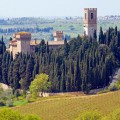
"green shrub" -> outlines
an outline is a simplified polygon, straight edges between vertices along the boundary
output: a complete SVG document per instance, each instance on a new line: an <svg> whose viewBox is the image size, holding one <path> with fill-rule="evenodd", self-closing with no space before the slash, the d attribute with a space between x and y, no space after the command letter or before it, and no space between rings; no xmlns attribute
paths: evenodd
<svg viewBox="0 0 120 120"><path fill-rule="evenodd" d="M2 100L0 100L0 106L5 106L5 102Z"/></svg>
<svg viewBox="0 0 120 120"><path fill-rule="evenodd" d="M117 80L116 84L118 89L120 89L120 76Z"/></svg>
<svg viewBox="0 0 120 120"><path fill-rule="evenodd" d="M97 93L97 94L101 94L110 92L110 90L108 89L104 89L106 90L103 90Z"/></svg>
<svg viewBox="0 0 120 120"><path fill-rule="evenodd" d="M28 116L24 116L23 120L41 120L38 116L34 115L26 115Z"/></svg>
<svg viewBox="0 0 120 120"><path fill-rule="evenodd" d="M7 89L9 90L4 90L6 91L2 92L1 98L5 100L12 99L13 97L13 93L12 89Z"/></svg>
<svg viewBox="0 0 120 120"><path fill-rule="evenodd" d="M115 91L120 89L120 76L116 81L116 82L111 83L109 87L107 88L111 91Z"/></svg>
<svg viewBox="0 0 120 120"><path fill-rule="evenodd" d="M14 96L18 99L19 96L21 95L19 90L17 89L14 94Z"/></svg>
<svg viewBox="0 0 120 120"><path fill-rule="evenodd" d="M115 91L118 90L117 84L115 83L111 83L109 87L107 88L111 91Z"/></svg>
<svg viewBox="0 0 120 120"><path fill-rule="evenodd" d="M31 95L29 94L25 96L27 97L26 98L27 102L30 102Z"/></svg>
<svg viewBox="0 0 120 120"><path fill-rule="evenodd" d="M40 118L34 115L27 115L23 116L19 114L21 113L11 110L12 109L1 109L0 112L0 120L42 120Z"/></svg>
<svg viewBox="0 0 120 120"><path fill-rule="evenodd" d="M12 100L8 100L7 105L9 107L13 107L13 100L11 99Z"/></svg>
<svg viewBox="0 0 120 120"><path fill-rule="evenodd" d="M21 117L19 113L11 110L9 109L4 109L0 110L0 120L21 120Z"/></svg>
<svg viewBox="0 0 120 120"><path fill-rule="evenodd" d="M100 120L112 120L108 118L110 117L104 117Z"/></svg>
<svg viewBox="0 0 120 120"><path fill-rule="evenodd" d="M116 110L118 111L113 112L112 116L110 116L111 120L120 120L120 109Z"/></svg>
<svg viewBox="0 0 120 120"><path fill-rule="evenodd" d="M93 111L89 112L86 112L80 115L76 120L101 120L102 117L101 116L97 111Z"/></svg>

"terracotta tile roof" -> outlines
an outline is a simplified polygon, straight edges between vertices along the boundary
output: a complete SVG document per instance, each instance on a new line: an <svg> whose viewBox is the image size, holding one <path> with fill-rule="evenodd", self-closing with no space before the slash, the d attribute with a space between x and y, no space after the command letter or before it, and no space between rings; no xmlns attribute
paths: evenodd
<svg viewBox="0 0 120 120"><path fill-rule="evenodd" d="M27 32L23 32L25 31L16 33L18 35L31 35L31 33Z"/></svg>

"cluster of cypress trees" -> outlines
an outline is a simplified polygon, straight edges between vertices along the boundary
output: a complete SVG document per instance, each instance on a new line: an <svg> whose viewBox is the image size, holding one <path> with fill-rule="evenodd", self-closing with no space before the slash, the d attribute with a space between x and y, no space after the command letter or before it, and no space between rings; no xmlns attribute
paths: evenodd
<svg viewBox="0 0 120 120"><path fill-rule="evenodd" d="M94 34L94 37L89 39L87 38L81 38L79 35L77 38L73 38L68 44L66 40L64 42L64 46L62 46L57 49L51 49L47 43L46 45L44 40L40 41L42 42L37 46L36 47L34 53L27 55L20 53L16 55L16 59L13 60L12 55L12 54L6 51L5 50L5 45L3 41L4 40L0 41L0 82L2 82L11 86L14 90L19 89L28 90L31 82L35 77L37 74L41 73L45 73L49 75L49 80L52 84L51 92L59 92L82 91L87 92L91 89L101 88L107 86L111 82L111 78L114 71L117 66L118 68L120 61L120 31L118 31L116 26L116 29L110 28L107 32L103 33L102 28L100 28L99 41L97 41L96 31Z"/></svg>

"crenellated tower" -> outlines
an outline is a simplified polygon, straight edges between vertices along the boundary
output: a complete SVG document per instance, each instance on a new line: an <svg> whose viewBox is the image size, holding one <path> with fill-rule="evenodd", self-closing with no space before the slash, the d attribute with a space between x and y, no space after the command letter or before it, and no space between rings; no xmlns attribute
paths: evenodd
<svg viewBox="0 0 120 120"><path fill-rule="evenodd" d="M94 32L95 30L97 34L97 8L84 8L84 36L93 37Z"/></svg>
<svg viewBox="0 0 120 120"><path fill-rule="evenodd" d="M14 53L13 54L13 58L15 58L15 55L18 53L22 53L20 52L27 54L28 53L29 55L30 51L30 47L31 33L25 32L18 32L20 33L15 33L13 36L13 40L9 42L11 43L9 43L10 49L9 48L10 52Z"/></svg>

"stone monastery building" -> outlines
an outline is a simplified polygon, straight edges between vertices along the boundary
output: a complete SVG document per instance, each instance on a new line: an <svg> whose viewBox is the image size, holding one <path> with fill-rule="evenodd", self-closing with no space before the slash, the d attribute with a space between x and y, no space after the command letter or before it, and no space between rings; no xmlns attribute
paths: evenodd
<svg viewBox="0 0 120 120"><path fill-rule="evenodd" d="M8 51L12 52L13 54L13 58L15 58L15 56L17 53L21 53L22 52L26 54L28 53L28 54L34 51L36 45L40 44L40 41L35 40L31 40L31 33L25 32L18 32L13 35L13 39L14 40L10 41ZM97 31L97 8L84 8L84 36L87 37L93 37L94 31L98 32ZM62 40L63 32L63 31L55 31L54 33L53 31L54 41L48 41L48 43L49 47L55 49L59 47L60 46L64 45L64 40Z"/></svg>
<svg viewBox="0 0 120 120"><path fill-rule="evenodd" d="M15 56L17 53L21 53L22 52L26 54L28 53L28 54L34 51L36 45L40 44L40 41L35 40L31 40L31 33L25 32L19 32L15 34L13 34L13 40L9 42L9 48L8 50L13 53L13 58L15 58ZM60 47L58 46L64 45L64 40L62 40L63 32L61 31L57 31L53 33L54 39L54 41L48 41L48 46L49 44L50 48L55 48L53 49Z"/></svg>

